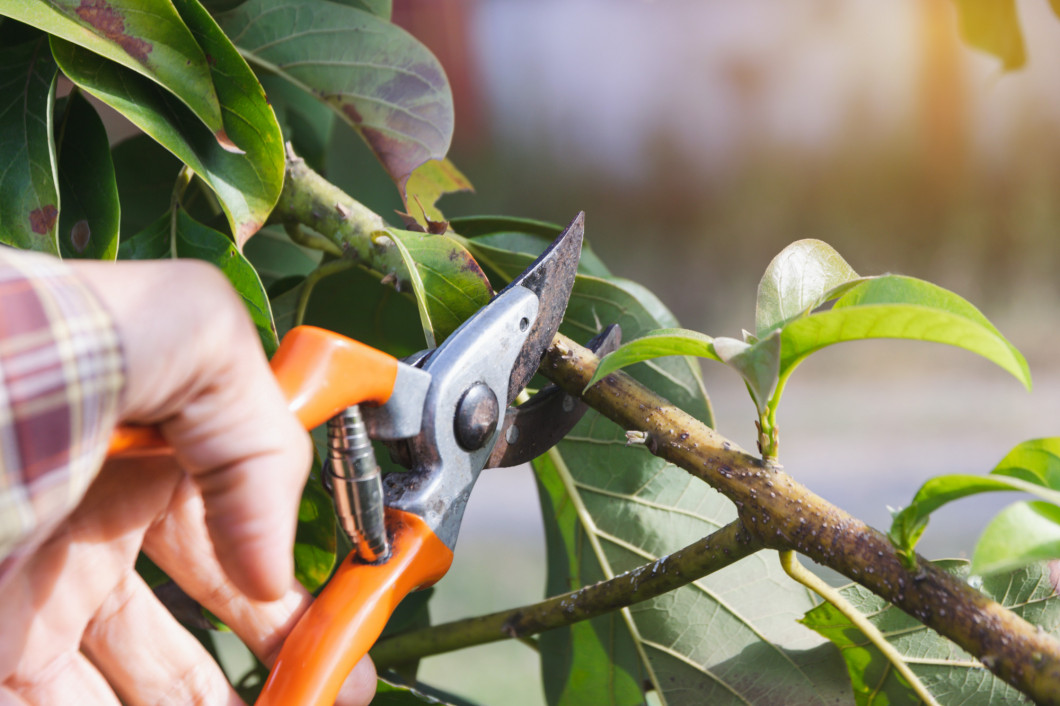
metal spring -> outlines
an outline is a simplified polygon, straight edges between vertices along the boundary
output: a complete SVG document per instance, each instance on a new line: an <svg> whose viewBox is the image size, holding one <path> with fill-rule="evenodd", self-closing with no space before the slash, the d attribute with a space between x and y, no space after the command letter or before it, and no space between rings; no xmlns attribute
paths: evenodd
<svg viewBox="0 0 1060 706"><path fill-rule="evenodd" d="M373 563L384 560L389 556L390 550L385 524L381 474L369 436L358 406L352 406L328 421L328 469L330 486L340 524L352 541L356 555L364 562Z"/></svg>

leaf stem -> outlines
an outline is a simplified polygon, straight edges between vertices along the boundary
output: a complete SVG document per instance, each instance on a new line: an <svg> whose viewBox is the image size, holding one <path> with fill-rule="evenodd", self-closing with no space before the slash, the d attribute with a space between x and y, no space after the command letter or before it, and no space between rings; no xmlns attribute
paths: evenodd
<svg viewBox="0 0 1060 706"><path fill-rule="evenodd" d="M320 281L327 277L355 266L354 262L347 260L334 260L320 265L308 274L301 286L293 324L295 326L301 325L304 321L309 300L313 290Z"/></svg>
<svg viewBox="0 0 1060 706"><path fill-rule="evenodd" d="M382 669L423 657L501 640L524 637L603 615L658 596L702 578L762 549L765 545L751 536L738 520L704 538L670 555L610 579L538 603L404 633L380 640L370 652L377 666Z"/></svg>
<svg viewBox="0 0 1060 706"><path fill-rule="evenodd" d="M779 551L781 566L789 577L815 593L833 606L862 632L866 639L877 648L906 681L923 703L929 706L939 706L937 701L908 665L901 654L885 637L880 630L837 590L801 565L794 550Z"/></svg>
<svg viewBox="0 0 1060 706"><path fill-rule="evenodd" d="M581 494L576 490L574 478L561 454L554 446L545 454L566 489L567 497L574 506L590 546L605 576L609 579L615 579L615 574L599 540L599 532L591 515L585 506ZM621 617L634 639L635 648L655 691L660 694L664 693L658 681L651 663L644 651L643 643L636 625L627 609L621 607ZM540 472L539 467L535 464L535 472ZM561 606L563 610L567 610L567 606Z"/></svg>
<svg viewBox="0 0 1060 706"><path fill-rule="evenodd" d="M171 193L170 206L170 256L174 259L178 258L177 218L182 199L194 176L194 172L189 166L184 165L178 174Z"/></svg>

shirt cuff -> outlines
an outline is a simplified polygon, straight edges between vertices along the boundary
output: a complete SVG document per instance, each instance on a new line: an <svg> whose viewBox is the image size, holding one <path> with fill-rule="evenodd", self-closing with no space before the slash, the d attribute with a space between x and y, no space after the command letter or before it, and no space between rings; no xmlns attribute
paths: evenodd
<svg viewBox="0 0 1060 706"><path fill-rule="evenodd" d="M124 361L116 326L97 296L57 258L0 246L0 580L16 554L40 541L78 504L103 462L117 420L119 400L124 383Z"/></svg>

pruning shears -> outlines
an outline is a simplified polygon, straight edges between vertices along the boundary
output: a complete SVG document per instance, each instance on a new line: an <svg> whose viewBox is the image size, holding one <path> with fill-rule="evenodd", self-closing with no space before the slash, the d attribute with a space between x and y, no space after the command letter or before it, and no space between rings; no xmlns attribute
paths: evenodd
<svg viewBox="0 0 1060 706"><path fill-rule="evenodd" d="M538 456L564 437L585 412L584 404L551 385L517 407L511 406L535 373L560 324L572 290L583 241L583 213L579 215L535 262L437 347L402 360L332 332L302 325L288 332L273 358L271 366L292 410L307 429L328 423L328 450L323 477L335 500L337 516L355 546L287 637L257 703L261 706L332 704L346 676L375 642L396 606L409 592L433 584L449 570L468 497L482 469L517 465ZM134 452L160 443L156 430L122 427L111 442L111 454ZM382 441L405 471L381 475L372 450L372 439ZM589 344L601 354L617 346L619 332L613 325Z"/></svg>

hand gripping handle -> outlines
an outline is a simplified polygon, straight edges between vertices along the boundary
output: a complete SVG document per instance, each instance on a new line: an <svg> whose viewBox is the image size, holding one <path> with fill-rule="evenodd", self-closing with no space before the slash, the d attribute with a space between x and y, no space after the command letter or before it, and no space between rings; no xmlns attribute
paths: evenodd
<svg viewBox="0 0 1060 706"><path fill-rule="evenodd" d="M398 372L398 363L395 358L374 348L332 332L311 326L300 326L293 329L285 336L270 365L290 408L306 429L314 428L348 407L362 402L385 403L392 394ZM109 446L108 457L172 452L156 426L121 425L115 432Z"/></svg>
<svg viewBox="0 0 1060 706"><path fill-rule="evenodd" d="M287 637L255 706L332 706L347 675L375 642L399 602L412 590L431 585L445 574L452 562L453 552L443 544L420 517L387 507L387 524L392 543L392 556L383 564L363 564L348 556Z"/></svg>

